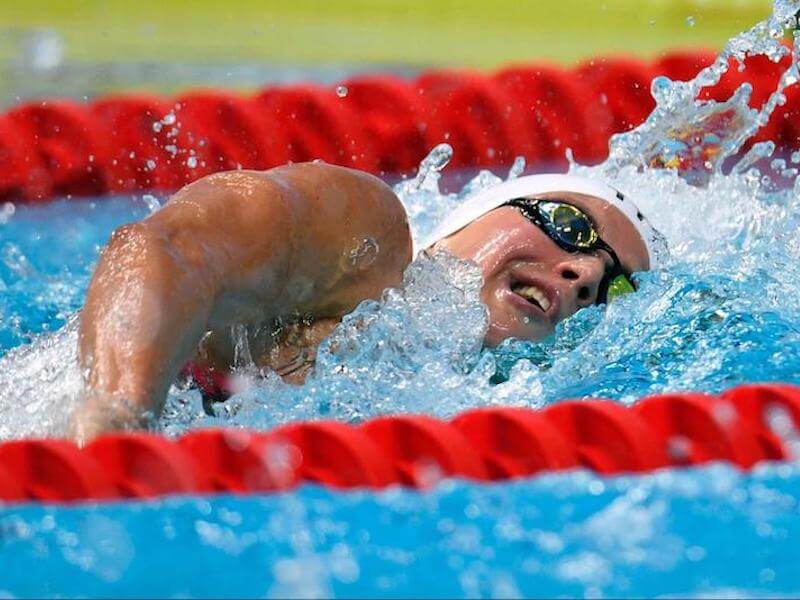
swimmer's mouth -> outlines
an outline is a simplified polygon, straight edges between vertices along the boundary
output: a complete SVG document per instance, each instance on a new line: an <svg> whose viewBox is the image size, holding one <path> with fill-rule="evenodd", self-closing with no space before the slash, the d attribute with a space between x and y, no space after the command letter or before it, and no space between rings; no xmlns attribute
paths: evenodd
<svg viewBox="0 0 800 600"><path fill-rule="evenodd" d="M514 283L511 287L512 292L520 296L544 312L547 313L551 306L551 302L543 290L535 285L527 285L520 283Z"/></svg>

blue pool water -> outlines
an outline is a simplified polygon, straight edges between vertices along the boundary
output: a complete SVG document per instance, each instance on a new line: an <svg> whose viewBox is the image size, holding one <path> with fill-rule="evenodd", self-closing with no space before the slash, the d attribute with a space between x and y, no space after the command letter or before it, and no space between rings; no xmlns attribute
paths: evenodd
<svg viewBox="0 0 800 600"><path fill-rule="evenodd" d="M768 466L746 475L724 465L609 480L578 472L490 486L447 481L431 492L335 493L309 486L294 493L263 497L171 498L159 501L64 507L29 506L0 508L0 596L155 596L386 597L639 596L789 596L800 593L800 471L794 463ZM229 402L238 408L211 418L201 412L195 390L174 388L162 427L170 434L213 423L266 427L281 421L324 416L352 419L408 409L443 415L480 403L541 405L568 396L608 396L625 402L660 389L718 390L739 383L764 379L800 382L800 312L788 299L800 292L794 231L797 200L793 193L758 195L736 178L724 178L699 192L661 175L637 175L628 185L662 192L647 208L673 243L673 257L666 268L643 277L641 292L606 310L591 309L564 324L554 338L538 344L513 344L492 355L480 352L481 309L471 296L471 272L459 264L423 264L411 269L405 291L358 310L347 327L361 327L348 353L323 352L322 365L308 386L288 390L266 375ZM15 352L41 346L37 333L58 330L81 304L95 259L114 227L148 214L148 204L139 197L18 207L0 228L0 338L6 362L57 390L61 372L52 375L51 354L15 356ZM15 437L14 425L35 434L47 421L47 400L10 393L6 383L0 397L4 437ZM429 355L405 338L423 335L418 319L440 310L436 336L448 336L448 345ZM690 203L713 216L695 231L692 216L675 208ZM446 294L443 306L427 304L415 290L420 287ZM379 342L388 338L406 350L376 351ZM494 385L488 382L497 369L507 381ZM453 198L436 195L423 200L448 204Z"/></svg>
<svg viewBox="0 0 800 600"><path fill-rule="evenodd" d="M486 486L452 482L426 494L398 489L382 493L334 492L310 486L292 494L261 497L175 498L149 503L131 503L65 508L30 506L0 512L0 596L239 597L488 597L784 597L799 592L800 478L796 467L769 467L747 476L717 465L695 471L669 472L634 478L600 479L584 473L542 477L518 483Z"/></svg>
<svg viewBox="0 0 800 600"><path fill-rule="evenodd" d="M40 206L0 206L0 237L0 355L11 348L31 341L34 334L55 330L64 325L66 318L82 305L87 285L100 248L105 245L111 231L119 225L143 218L148 212L146 202L133 198L104 198L97 201L66 202L62 201Z"/></svg>

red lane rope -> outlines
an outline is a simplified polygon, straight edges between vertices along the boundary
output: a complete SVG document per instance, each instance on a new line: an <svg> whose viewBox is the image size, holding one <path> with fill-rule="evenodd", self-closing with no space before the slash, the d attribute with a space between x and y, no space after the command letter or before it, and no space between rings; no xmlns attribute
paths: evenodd
<svg viewBox="0 0 800 600"><path fill-rule="evenodd" d="M146 433L120 433L99 438L82 449L62 439L13 441L0 444L0 502L32 501L51 502L155 497L170 494L242 493L288 490L307 481L336 488L383 488L393 484L425 489L447 476L479 481L497 481L583 467L604 475L653 471L660 468L703 464L712 461L725 461L745 470L762 461L790 459L800 440L800 388L780 384L739 386L718 396L694 393L677 393L646 398L629 407L606 400L564 401L540 410L517 408L481 408L466 412L449 421L414 415L380 417L355 426L337 422L294 423L268 432L249 432L241 430L199 430L174 440Z"/></svg>
<svg viewBox="0 0 800 600"><path fill-rule="evenodd" d="M83 196L119 192L170 191L211 172L240 168L262 169L292 161L319 159L384 175L411 172L432 146L445 140L455 148L454 165L470 167L507 167L518 154L525 157L532 169L564 165L567 147L580 162L591 163L605 159L609 136L640 124L654 106L649 90L653 76L663 74L675 79L689 79L714 60L713 52L673 52L651 63L626 57L597 58L572 68L538 65L510 67L493 74L458 71L433 71L408 81L387 74L356 77L335 88L312 85L275 86L251 96L211 90L192 92L172 100L140 95L103 98L87 104L56 100L25 103L0 115L0 200L36 202L63 196ZM779 72L787 65L756 57L748 60L742 72L734 65L718 85L704 93L709 97L724 98L745 81L753 85L753 105L761 105L775 85ZM791 88L786 101L760 133L760 139L772 138L781 147L795 147L800 139L800 93Z"/></svg>

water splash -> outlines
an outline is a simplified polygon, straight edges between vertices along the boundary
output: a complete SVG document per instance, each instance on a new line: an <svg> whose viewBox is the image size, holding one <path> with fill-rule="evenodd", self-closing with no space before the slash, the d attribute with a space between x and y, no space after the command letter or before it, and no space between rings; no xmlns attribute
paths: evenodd
<svg viewBox="0 0 800 600"><path fill-rule="evenodd" d="M795 16L800 8L798 0L776 0L770 17L731 39L713 63L702 70L690 81L673 81L664 76L655 77L650 90L657 105L643 124L629 132L615 135L611 139L609 157L603 168L605 175L613 178L620 168L634 164L639 168L676 168L681 176L694 185L705 186L714 173L720 173L723 162L738 152L746 141L768 122L775 109L786 102L784 91L799 80L797 32L793 36L793 52L782 43L785 30L797 24ZM729 99L723 102L698 100L702 89L716 85L728 70L731 62L742 64L747 57L762 55L776 63L790 53L793 57L775 89L759 110L748 106L753 87L747 83L741 85Z"/></svg>
<svg viewBox="0 0 800 600"><path fill-rule="evenodd" d="M538 407L565 397L610 397L628 403L646 394L689 389L715 391L753 380L800 381L800 309L784 301L800 292L800 244L794 232L800 224L800 199L790 190L768 193L750 171L711 178L706 189L690 185L674 171L649 169L641 172L631 164L617 172L617 183L640 201L641 207L672 242L674 252L666 269L638 275L640 291L603 308L586 309L558 325L555 335L538 343L510 340L492 352L480 348L486 319L478 294L478 273L468 265L444 255L421 258L410 266L402 289L388 291L381 302L364 302L321 347L316 371L303 388L289 387L272 378L218 406L217 420L203 414L198 397L191 398L191 391L173 397L176 406L193 407L161 421L170 432L219 423L264 427L300 419L334 418L352 422L391 412L422 412L446 417L472 406L510 404ZM402 196L408 204L431 198L431 189ZM578 172L597 177L597 168L575 167ZM443 203L452 202L453 196L439 196Z"/></svg>
<svg viewBox="0 0 800 600"><path fill-rule="evenodd" d="M765 159L771 156L775 150L775 143L771 141L765 141L754 144L733 167L733 172L739 174L747 172L750 168L755 166L760 160Z"/></svg>
<svg viewBox="0 0 800 600"><path fill-rule="evenodd" d="M518 178L524 171L526 166L526 162L523 156L517 156L509 170L506 180L512 180Z"/></svg>
<svg viewBox="0 0 800 600"><path fill-rule="evenodd" d="M52 436L62 436L67 431L70 418L80 401L83 383L78 364L77 347L77 318L73 317L66 326L58 332L40 337L35 344L20 346L10 351L0 362L0 439Z"/></svg>
<svg viewBox="0 0 800 600"><path fill-rule="evenodd" d="M479 299L481 276L478 267L440 252L432 257L423 256L407 269L402 288L387 290L380 302L366 301L344 318L340 326L320 345L314 370L302 387L290 386L273 376L255 382L250 389L217 406L215 417L208 417L201 409L196 391L173 390L162 423L169 432L179 432L190 426L213 423L224 418L226 424L265 428L289 421L331 418L351 422L360 421L373 415L397 412L431 412L453 414L477 403L489 390L489 378L495 368L490 356L484 364L477 364L487 323L486 311ZM432 322L439 324L436 328L429 327Z"/></svg>
<svg viewBox="0 0 800 600"><path fill-rule="evenodd" d="M441 172L452 159L453 149L449 144L443 143L433 148L421 162L416 176L395 186L394 191L403 203L410 221L413 225L412 230L415 243L426 239L440 221L457 207L459 203L471 195L504 181L489 170L482 170L473 178L468 181L458 193L444 194L440 188ZM517 157L508 172L507 179L517 178L524 172L526 164L524 157Z"/></svg>

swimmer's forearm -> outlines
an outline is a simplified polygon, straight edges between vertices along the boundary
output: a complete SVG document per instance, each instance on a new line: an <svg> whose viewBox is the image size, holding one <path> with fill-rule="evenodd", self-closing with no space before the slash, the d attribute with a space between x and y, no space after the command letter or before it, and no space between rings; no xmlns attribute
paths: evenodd
<svg viewBox="0 0 800 600"><path fill-rule="evenodd" d="M201 271L188 269L179 253L170 250L143 225L139 224L117 230L104 252L89 289L80 324L80 355L88 387L94 395L115 400L119 407L125 406L131 414L125 417L134 426L150 412L158 412L168 385L180 368L182 359L192 351L203 332L216 293L213 280Z"/></svg>
<svg viewBox="0 0 800 600"><path fill-rule="evenodd" d="M196 348L206 330L265 317L272 306L281 304L279 296L283 286L273 284L288 272L290 224L287 220L287 206L270 186L260 186L261 198L252 196L244 185L210 186L203 180L177 194L160 212L140 223L118 229L103 252L88 291L80 322L80 359L85 372L89 404L75 421L89 421L89 436L104 429L138 426L160 411L169 386ZM254 178L243 174L233 178L236 184Z"/></svg>

